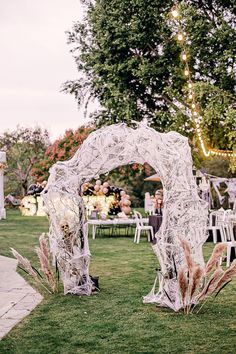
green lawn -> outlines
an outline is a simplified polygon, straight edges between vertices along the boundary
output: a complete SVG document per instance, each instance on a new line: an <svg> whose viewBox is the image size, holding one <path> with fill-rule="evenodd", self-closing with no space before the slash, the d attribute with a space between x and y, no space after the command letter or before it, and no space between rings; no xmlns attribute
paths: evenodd
<svg viewBox="0 0 236 354"><path fill-rule="evenodd" d="M199 354L203 353L232 354L236 351L236 339L235 335L236 325L236 280L223 290L214 303L210 301L199 315L185 316L181 313L174 313L164 309L158 309L154 304L146 305L142 304L142 297L149 292L153 284L157 261L149 245L143 237L139 245L133 244L131 237L101 237L90 241L92 257L90 274L100 276L101 293L90 297L84 297L57 295L51 297L45 294L45 298L42 304L38 307L0 342L0 354L59 354L90 353L113 354L126 353L139 354L178 353ZM47 229L47 219L38 217L22 217L15 211L9 211L7 220L0 220L0 254L10 256L9 247L13 247L36 263L34 248L39 234ZM206 256L212 249L212 244L207 244L204 250Z"/></svg>

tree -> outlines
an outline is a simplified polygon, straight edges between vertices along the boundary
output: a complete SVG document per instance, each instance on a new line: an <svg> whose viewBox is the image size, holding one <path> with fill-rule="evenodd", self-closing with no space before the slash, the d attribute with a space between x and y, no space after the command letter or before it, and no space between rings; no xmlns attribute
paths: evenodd
<svg viewBox="0 0 236 354"><path fill-rule="evenodd" d="M47 130L43 130L39 127L31 128L24 128L18 126L17 129L11 132L5 132L0 137L0 150L6 151L7 157L6 182L6 193L12 193L18 195L26 195L29 184L33 182L32 173L33 165L43 157L46 149L49 144L49 134Z"/></svg>
<svg viewBox="0 0 236 354"><path fill-rule="evenodd" d="M180 59L181 48L176 41L176 28L170 19L169 14L174 1L150 0L99 0L95 1L81 1L86 5L87 11L84 21L80 23L75 23L72 30L68 34L68 40L72 47L72 51L75 58L79 74L79 80L65 82L64 91L73 94L77 100L79 105L91 97L97 97L103 108L94 115L94 119L97 124L109 124L119 122L126 122L131 125L132 120L141 120L145 117L150 121L151 125L160 131L176 130L190 138L195 146L195 140L193 125L188 113L188 104L186 100L186 90L183 75L183 64ZM182 22L189 44L190 66L194 72L194 79L197 83L197 97L201 102L203 108L204 122L210 143L215 144L217 135L222 138L214 147L229 148L235 148L235 131L232 136L229 130L234 130L235 124L235 101L234 94L236 86L235 75L236 28L235 1L209 0L189 0L181 2ZM220 99L217 104L218 113L216 118L214 112L214 92L223 99L222 106ZM205 92L203 96L201 89Z"/></svg>
<svg viewBox="0 0 236 354"><path fill-rule="evenodd" d="M66 131L63 137L58 139L51 145L47 149L44 156L41 160L34 164L32 171L33 176L37 179L38 183L48 179L50 167L55 163L60 160L61 161L67 160L73 156L79 147L82 143L87 137L92 130L92 128L86 127L81 127L74 131L70 129Z"/></svg>

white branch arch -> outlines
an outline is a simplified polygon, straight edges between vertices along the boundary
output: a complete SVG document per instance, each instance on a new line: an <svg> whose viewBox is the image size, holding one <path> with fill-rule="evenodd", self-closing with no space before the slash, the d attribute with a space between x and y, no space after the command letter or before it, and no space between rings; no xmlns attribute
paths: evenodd
<svg viewBox="0 0 236 354"><path fill-rule="evenodd" d="M89 268L90 256L87 232L87 226L84 205L81 195L81 187L83 183L108 172L120 166L135 163L143 164L146 162L155 169L162 181L164 194L164 205L162 226L155 236L155 241L152 247L160 262L162 275L159 286L159 292L155 295L154 290L144 298L144 302L156 302L163 306L168 306L177 311L181 307L180 296L178 290L175 269L180 267L184 261L183 253L179 241L179 237L186 239L190 243L195 262L200 264L204 263L202 252L202 246L206 239L207 204L200 199L197 193L197 188L192 173L192 162L191 153L187 138L175 132L159 133L153 129L140 123L135 130L124 124L107 126L91 133L78 150L72 159L65 162L58 162L51 168L47 188L43 194L43 198L49 215L50 223L49 237L52 251L58 262L64 286L65 293L71 293L81 295L90 295L92 291L92 282L89 276Z"/></svg>

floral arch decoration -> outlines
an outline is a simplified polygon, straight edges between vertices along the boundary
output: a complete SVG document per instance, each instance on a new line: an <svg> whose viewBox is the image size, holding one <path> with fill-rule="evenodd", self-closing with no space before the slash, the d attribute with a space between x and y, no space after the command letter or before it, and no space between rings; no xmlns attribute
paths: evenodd
<svg viewBox="0 0 236 354"><path fill-rule="evenodd" d="M159 283L159 290L156 294L154 289L144 298L144 302L155 302L162 306L167 306L179 311L181 307L181 301L177 284L176 269L180 268L184 262L183 250L180 245L180 237L188 241L195 261L200 264L204 264L202 246L206 239L207 205L198 196L197 189L192 172L192 160L191 153L187 138L175 132L159 133L153 129L141 123L134 129L129 127L125 124L118 124L105 127L91 133L71 159L64 162L57 162L50 170L50 175L47 186L42 194L50 221L49 237L51 250L54 257L57 261L64 286L64 292L80 295L91 295L93 283L89 275L90 254L88 240L88 229L84 204L82 197L82 184L87 182L120 166L134 163L143 164L147 162L159 175L163 183L164 199L163 221L161 227L155 236L152 245L153 250L158 257L161 269Z"/></svg>

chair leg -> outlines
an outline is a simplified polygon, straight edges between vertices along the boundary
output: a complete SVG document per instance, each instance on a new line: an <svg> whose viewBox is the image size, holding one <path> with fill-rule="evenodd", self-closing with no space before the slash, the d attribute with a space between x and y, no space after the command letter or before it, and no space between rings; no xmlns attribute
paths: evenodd
<svg viewBox="0 0 236 354"><path fill-rule="evenodd" d="M136 243L137 239L137 229L136 227L135 232L134 241L132 242Z"/></svg>
<svg viewBox="0 0 236 354"><path fill-rule="evenodd" d="M140 237L141 231L139 228L137 231L137 238L136 243L138 244L140 241Z"/></svg>
<svg viewBox="0 0 236 354"><path fill-rule="evenodd" d="M96 237L96 232L97 226L95 225L93 225L92 230L92 238L95 239Z"/></svg>
<svg viewBox="0 0 236 354"><path fill-rule="evenodd" d="M112 237L113 233L113 229L114 227L112 224L111 227L109 229L109 237Z"/></svg>
<svg viewBox="0 0 236 354"><path fill-rule="evenodd" d="M152 228L150 231L151 240L148 242L151 242L154 238L154 232Z"/></svg>
<svg viewBox="0 0 236 354"><path fill-rule="evenodd" d="M229 267L230 265L230 260L231 250L231 246L229 245L227 245L227 256L226 267Z"/></svg>
<svg viewBox="0 0 236 354"><path fill-rule="evenodd" d="M221 242L226 242L224 234L221 229L220 232L220 236Z"/></svg>
<svg viewBox="0 0 236 354"><path fill-rule="evenodd" d="M221 242L227 242L227 237L226 236L227 234L225 229L223 226L219 229ZM216 232L217 234L217 231Z"/></svg>
<svg viewBox="0 0 236 354"><path fill-rule="evenodd" d="M217 230L216 229L212 229L213 239L213 243L216 244L217 242Z"/></svg>

